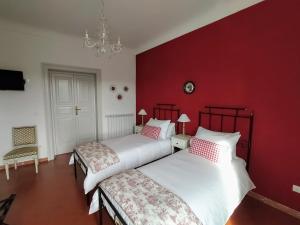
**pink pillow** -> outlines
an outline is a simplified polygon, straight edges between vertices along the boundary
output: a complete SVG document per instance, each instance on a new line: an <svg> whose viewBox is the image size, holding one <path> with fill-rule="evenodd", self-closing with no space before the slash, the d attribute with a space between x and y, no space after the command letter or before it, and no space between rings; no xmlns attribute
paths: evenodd
<svg viewBox="0 0 300 225"><path fill-rule="evenodd" d="M160 127L156 127L147 125L145 125L141 132L141 135L143 135L153 139L158 139L161 129Z"/></svg>
<svg viewBox="0 0 300 225"><path fill-rule="evenodd" d="M218 163L222 161L221 157L226 150L226 146L224 146L205 140L194 137L191 140L191 148L190 146L189 152L193 154L198 155L215 163Z"/></svg>

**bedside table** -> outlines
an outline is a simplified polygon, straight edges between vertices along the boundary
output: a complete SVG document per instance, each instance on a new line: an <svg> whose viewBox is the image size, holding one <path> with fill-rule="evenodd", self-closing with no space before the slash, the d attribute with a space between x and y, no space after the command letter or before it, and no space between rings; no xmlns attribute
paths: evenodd
<svg viewBox="0 0 300 225"><path fill-rule="evenodd" d="M141 125L135 125L134 128L134 132L135 134L139 134L143 128L145 126Z"/></svg>
<svg viewBox="0 0 300 225"><path fill-rule="evenodd" d="M181 150L185 149L189 147L189 143L191 138L191 136L187 135L179 134L171 137L172 154L174 154L176 152L175 148L179 148L179 150Z"/></svg>

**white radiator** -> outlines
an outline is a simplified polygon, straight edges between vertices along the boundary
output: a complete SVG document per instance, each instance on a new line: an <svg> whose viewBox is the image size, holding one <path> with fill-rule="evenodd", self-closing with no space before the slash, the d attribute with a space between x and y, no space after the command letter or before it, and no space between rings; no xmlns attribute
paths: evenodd
<svg viewBox="0 0 300 225"><path fill-rule="evenodd" d="M105 116L107 124L107 132L105 136L105 139L108 139L123 136L128 135L133 133L133 129L135 121L134 114L110 114Z"/></svg>

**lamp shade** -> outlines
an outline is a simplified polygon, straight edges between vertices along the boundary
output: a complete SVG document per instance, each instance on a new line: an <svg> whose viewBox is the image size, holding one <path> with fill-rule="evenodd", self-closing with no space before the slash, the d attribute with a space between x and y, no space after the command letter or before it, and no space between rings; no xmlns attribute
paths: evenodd
<svg viewBox="0 0 300 225"><path fill-rule="evenodd" d="M182 123L189 122L191 121L187 115L185 114L181 114L181 115L178 120L178 122L184 122Z"/></svg>
<svg viewBox="0 0 300 225"><path fill-rule="evenodd" d="M143 109L141 109L138 113L138 115L144 116L147 115L146 111Z"/></svg>

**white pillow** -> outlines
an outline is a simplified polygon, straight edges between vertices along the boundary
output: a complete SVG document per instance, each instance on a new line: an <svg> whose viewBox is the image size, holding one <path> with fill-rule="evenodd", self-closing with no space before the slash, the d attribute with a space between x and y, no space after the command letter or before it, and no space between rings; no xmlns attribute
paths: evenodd
<svg viewBox="0 0 300 225"><path fill-rule="evenodd" d="M170 123L167 130L166 138L170 138L175 135L176 135L176 128L175 126L176 124L172 122L170 122ZM170 121L168 120L159 120L162 121ZM158 120L156 117L155 120Z"/></svg>
<svg viewBox="0 0 300 225"><path fill-rule="evenodd" d="M150 118L148 122L147 121L146 125L157 127L160 127L161 129L159 136L160 139L166 139L167 137L167 132L169 124L170 124L170 120L158 120Z"/></svg>
<svg viewBox="0 0 300 225"><path fill-rule="evenodd" d="M170 123L168 127L167 132L166 138L170 138L175 135L176 135L175 123L171 122L173 123Z"/></svg>
<svg viewBox="0 0 300 225"><path fill-rule="evenodd" d="M198 138L212 142L220 145L227 146L229 151L229 156L231 159L235 159L236 157L236 145L241 135L240 136L240 132L231 133L219 132L208 130L202 127L199 127L195 136Z"/></svg>

